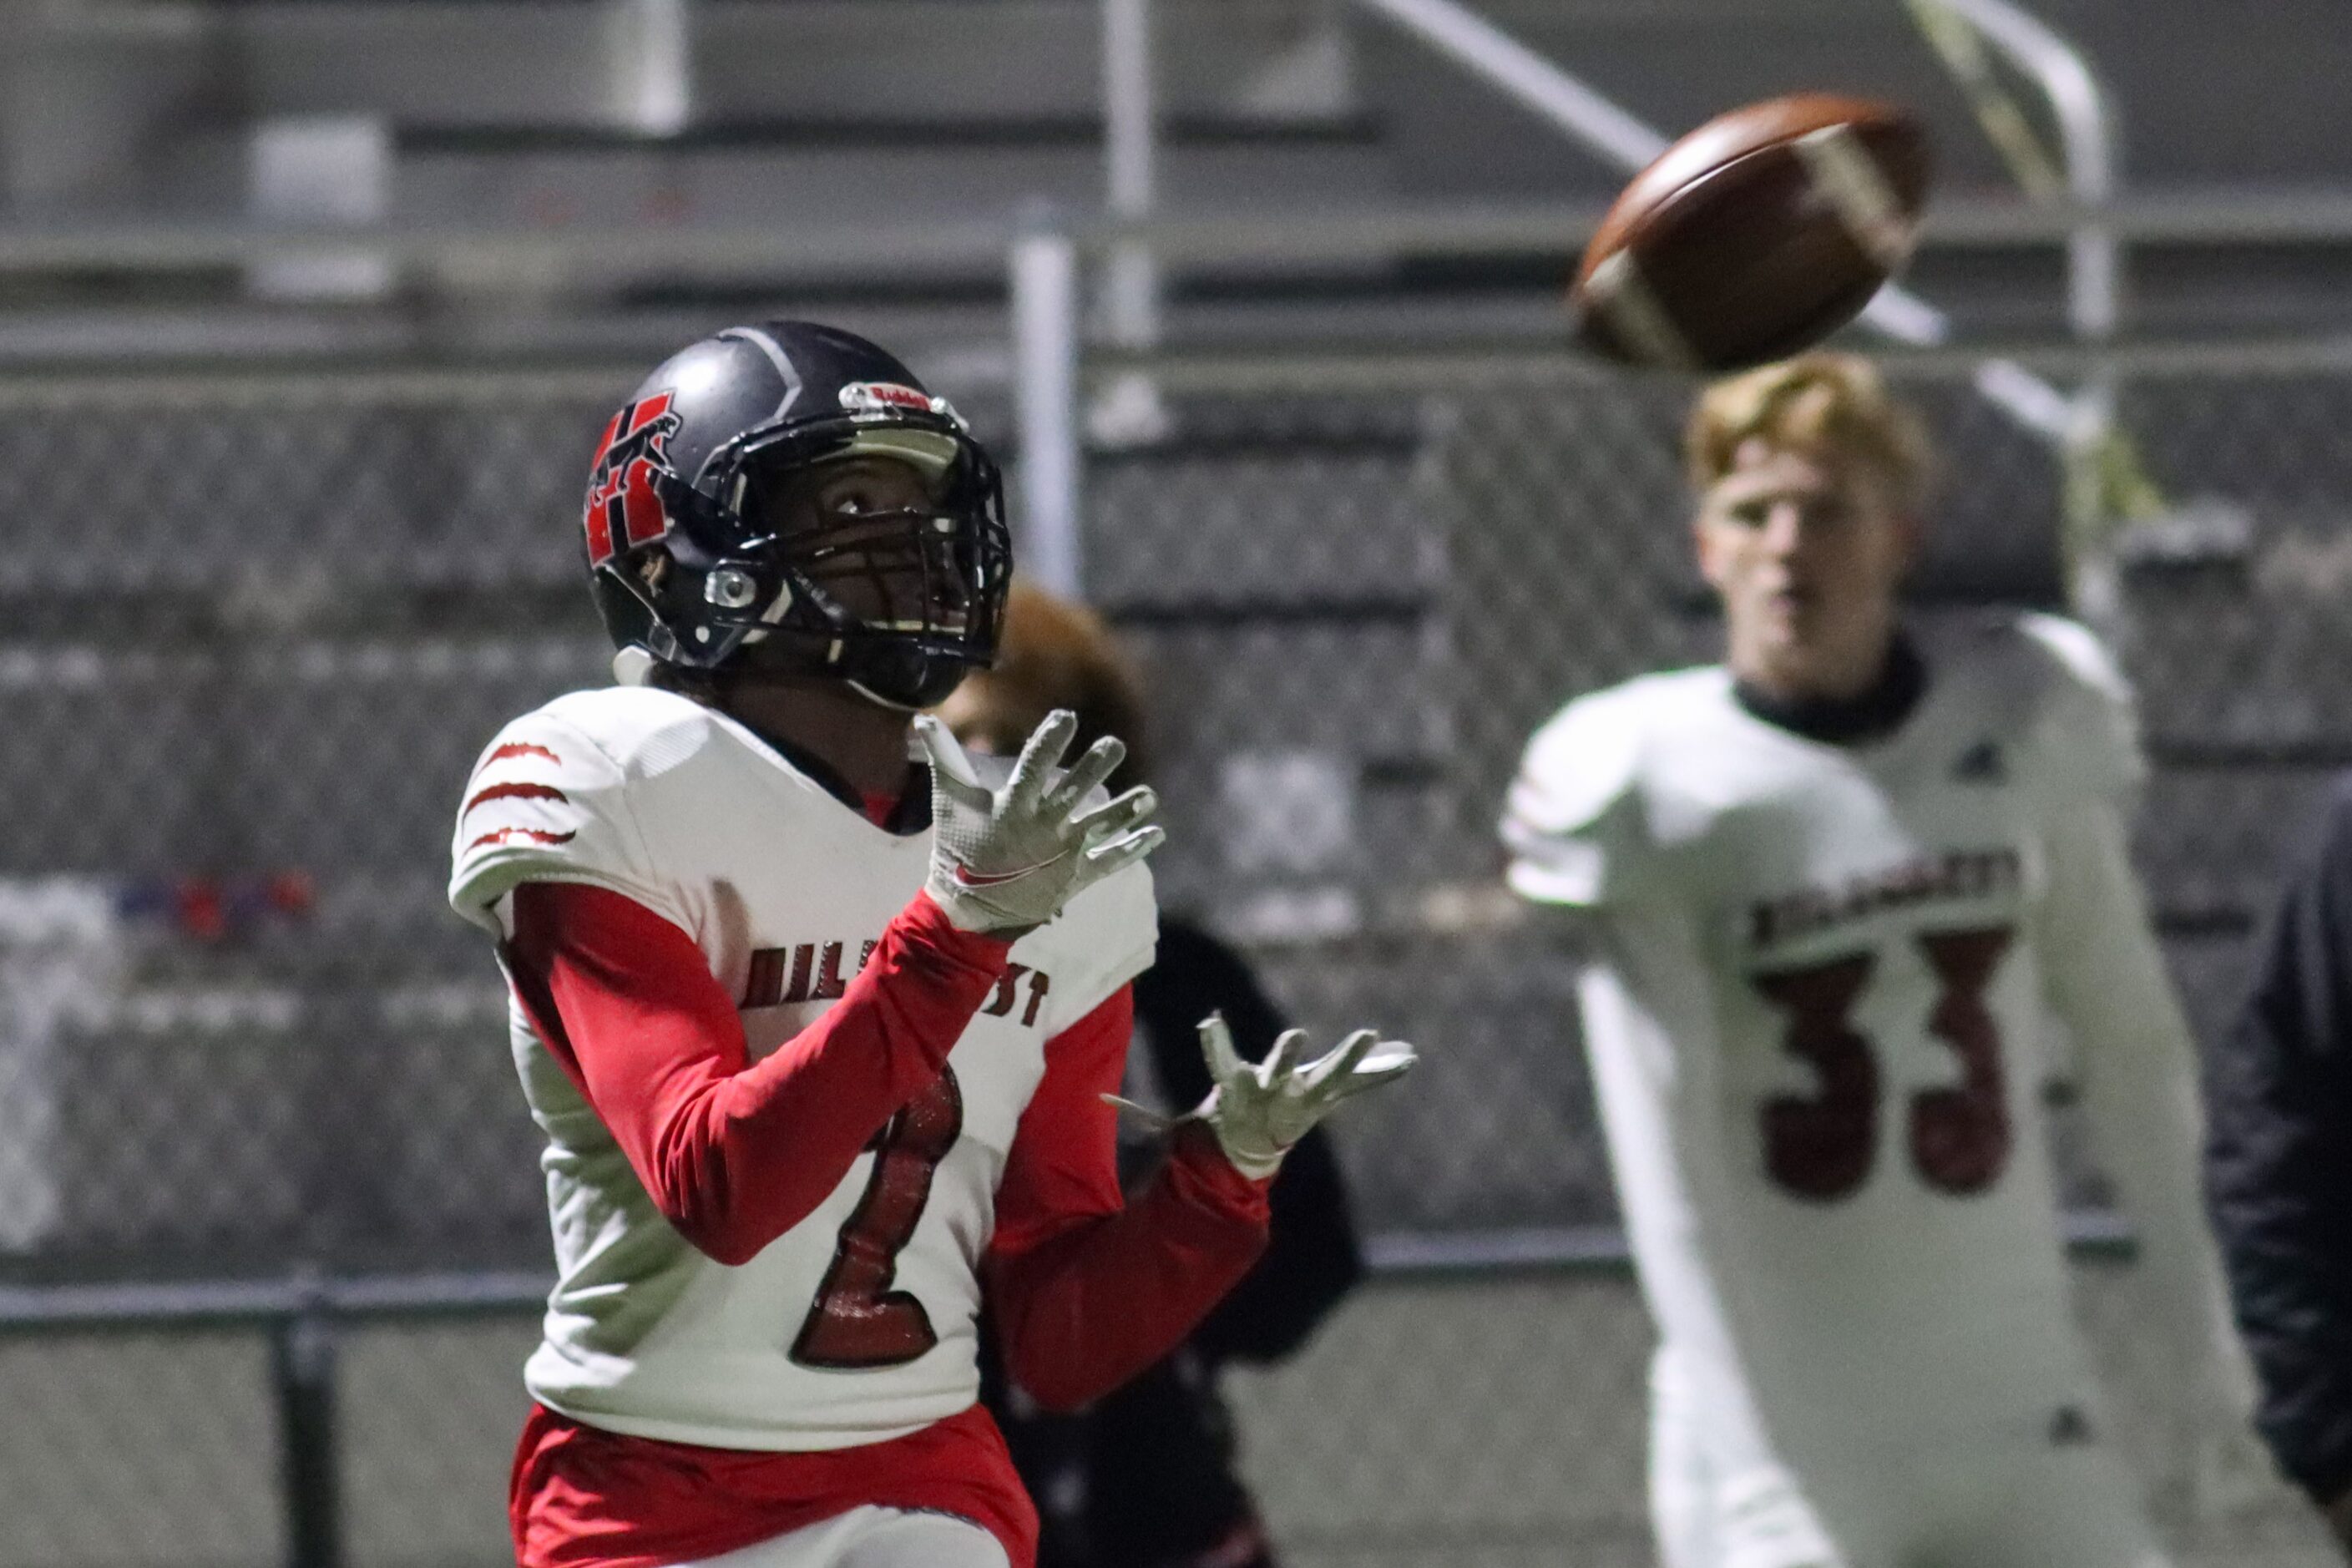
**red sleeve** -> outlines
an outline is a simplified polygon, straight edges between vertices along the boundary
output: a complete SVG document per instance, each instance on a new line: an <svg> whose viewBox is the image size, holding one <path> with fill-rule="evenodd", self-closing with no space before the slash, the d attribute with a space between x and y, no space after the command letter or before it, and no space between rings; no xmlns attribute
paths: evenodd
<svg viewBox="0 0 2352 1568"><path fill-rule="evenodd" d="M1117 1168L1115 1112L1099 1098L1119 1088L1133 1021L1131 994L1126 988L1047 1045L1045 1074L1021 1119L997 1196L997 1228L985 1275L1005 1363L1013 1380L1048 1408L1070 1408L1108 1394L1168 1354L1250 1269L1266 1243L1268 1225L1267 1187L1234 1169L1204 1127L1182 1128L1160 1174L1132 1205L1123 1206Z"/></svg>
<svg viewBox="0 0 2352 1568"><path fill-rule="evenodd" d="M538 1034L610 1130L660 1212L696 1247L724 1264L743 1263L804 1217L837 1185L865 1144L894 1112L932 1079L1004 969L1009 942L957 929L927 896L919 895L887 925L870 960L832 1008L765 1059L751 1065L740 1016L695 942L678 927L621 894L588 885L526 881L514 890L513 939L501 949L509 978Z"/></svg>

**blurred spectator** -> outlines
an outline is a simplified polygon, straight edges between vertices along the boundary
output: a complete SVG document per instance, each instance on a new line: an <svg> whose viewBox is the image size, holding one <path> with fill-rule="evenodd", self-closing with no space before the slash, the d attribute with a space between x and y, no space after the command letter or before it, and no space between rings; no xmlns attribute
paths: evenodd
<svg viewBox="0 0 2352 1568"><path fill-rule="evenodd" d="M1328 1138L1318 1130L1292 1150L1272 1190L1272 1239L1261 1261L1182 1347L1123 1389L1075 1415L1046 1415L1004 1377L1001 1365L983 1363L984 1393L1042 1515L1040 1568L1271 1568L1275 1559L1252 1499L1237 1474L1231 1421L1215 1385L1224 1362L1272 1363L1294 1352L1360 1276L1363 1268L1339 1171ZM971 749L1013 754L1052 708L1070 708L1080 720L1074 752L1105 733L1118 734L1130 749L1113 792L1140 781L1146 762L1139 683L1098 617L1035 589L1015 585L995 668L969 677L941 711ZM1210 1012L1222 1012L1245 1056L1259 1058L1286 1024L1240 957L1202 927L1163 910L1156 965L1134 982L1139 1048L1129 1058L1127 1097L1174 1115L1200 1103L1210 1089L1194 1027ZM1122 1147L1129 1189L1149 1173L1136 1168L1149 1146L1139 1141Z"/></svg>
<svg viewBox="0 0 2352 1568"><path fill-rule="evenodd" d="M2207 1189L2242 1332L2262 1385L2257 1424L2282 1469L2323 1508L2340 1540L2352 1550L2352 774L2332 792L2315 847L2286 883L2263 942L2251 994L2207 1065L2208 1124Z"/></svg>

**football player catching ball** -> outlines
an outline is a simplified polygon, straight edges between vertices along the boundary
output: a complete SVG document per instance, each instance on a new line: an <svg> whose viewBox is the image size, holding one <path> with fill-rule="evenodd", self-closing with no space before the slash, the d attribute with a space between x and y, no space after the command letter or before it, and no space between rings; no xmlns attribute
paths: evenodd
<svg viewBox="0 0 2352 1568"><path fill-rule="evenodd" d="M2168 1325L2185 1451L2210 1456L2241 1446L2248 1386L2199 1209L2194 1056L2126 856L2126 829L2142 773L2127 692L2104 651L2081 626L2043 615L1986 613L1951 625L1906 624L1897 593L1919 547L1925 437L1864 362L1818 354L1720 382L1701 397L1687 432L1699 563L1726 616L1725 665L1638 679L1573 702L1532 738L1502 825L1517 892L1571 914L1587 962L1580 1005L1617 1183L1660 1344L1653 1368L1652 1513L1668 1568L2155 1568L2163 1562L2138 1489L2120 1463L2073 1318L2042 1100L2063 1026L2100 1155L2139 1234L2141 1275Z"/></svg>
<svg viewBox="0 0 2352 1568"><path fill-rule="evenodd" d="M992 654L1011 570L997 470L952 409L873 343L831 328L777 321L719 332L659 366L605 429L585 505L586 552L621 684L562 697L508 725L483 752L459 810L450 901L496 939L514 1000L511 1042L543 1153L559 1277L525 1380L535 1400L512 1473L511 1524L524 1568L652 1568L722 1560L736 1568L1027 1568L1036 1519L977 1394L976 1333L985 1300L1013 1375L1044 1403L1078 1405L1161 1358L1249 1268L1266 1237L1266 1185L1288 1148L1343 1098L1405 1071L1412 1052L1364 1030L1311 1063L1291 1040L1259 1067L1242 1062L1213 1019L1202 1028L1213 1091L1175 1131L1158 1180L1123 1205L1111 1109L1132 1030L1129 983L1153 953L1150 793L1104 794L1121 746L1108 737L1065 768L1072 717L1051 715L1010 764L971 761L924 710Z"/></svg>

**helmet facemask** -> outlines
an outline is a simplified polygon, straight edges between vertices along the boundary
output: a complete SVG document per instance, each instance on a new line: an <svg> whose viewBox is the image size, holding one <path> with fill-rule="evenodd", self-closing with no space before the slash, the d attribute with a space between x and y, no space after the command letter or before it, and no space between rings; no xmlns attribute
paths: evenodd
<svg viewBox="0 0 2352 1568"><path fill-rule="evenodd" d="M1010 573L1010 549L995 467L952 419L898 416L888 425L849 418L825 420L717 453L698 487L665 474L656 484L673 526L659 545L669 563L649 593L625 562L620 581L653 612L649 651L659 660L712 671L835 676L883 705L910 710L933 705L952 690L968 667L990 663L998 639Z"/></svg>

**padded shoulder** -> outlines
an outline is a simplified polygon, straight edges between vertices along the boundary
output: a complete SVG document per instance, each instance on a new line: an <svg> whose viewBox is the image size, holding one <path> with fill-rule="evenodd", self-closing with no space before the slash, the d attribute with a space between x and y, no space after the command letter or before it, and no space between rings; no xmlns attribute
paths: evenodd
<svg viewBox="0 0 2352 1568"><path fill-rule="evenodd" d="M2088 627L2074 620L2045 613L2023 611L2011 620L2015 635L2034 650L2061 683L2088 689L2116 704L2128 705L2131 700L2130 686L2107 648Z"/></svg>
<svg viewBox="0 0 2352 1568"><path fill-rule="evenodd" d="M1654 728L1693 705L1711 672L1685 671L1645 677L1574 700L1532 736L1507 800L1500 832L1511 858L1507 878L1515 890L1533 901L1582 907L1622 901L1645 883L1650 844L1642 791L1643 765Z"/></svg>
<svg viewBox="0 0 2352 1568"><path fill-rule="evenodd" d="M660 876L632 805L633 787L687 761L711 740L711 717L697 704L673 694L637 689L617 688L570 694L509 723L482 752L465 788L453 837L449 902L466 919L497 932L496 904L518 884L533 879L581 881L608 887L685 927L688 921Z"/></svg>
<svg viewBox="0 0 2352 1568"><path fill-rule="evenodd" d="M2137 707L2131 686L2110 653L2089 628L2074 621L2046 614L2028 613L2014 617L2014 632L2037 678L2040 739L2060 786L2104 798L2126 812L2135 808L2147 781Z"/></svg>
<svg viewBox="0 0 2352 1568"><path fill-rule="evenodd" d="M721 732L721 721L709 709L678 694L652 688L614 687L572 692L553 700L530 719L540 716L566 726L592 742L631 778L654 778L673 769L715 742Z"/></svg>
<svg viewBox="0 0 2352 1568"><path fill-rule="evenodd" d="M2126 813L2136 807L2145 780L2136 703L2128 682L2107 648L2087 626L2050 614L2004 610L1976 615L1942 631L1931 647L1931 663L1965 671L1969 679L1983 683L2009 733L2037 760L2039 776L2058 798L2097 798Z"/></svg>

